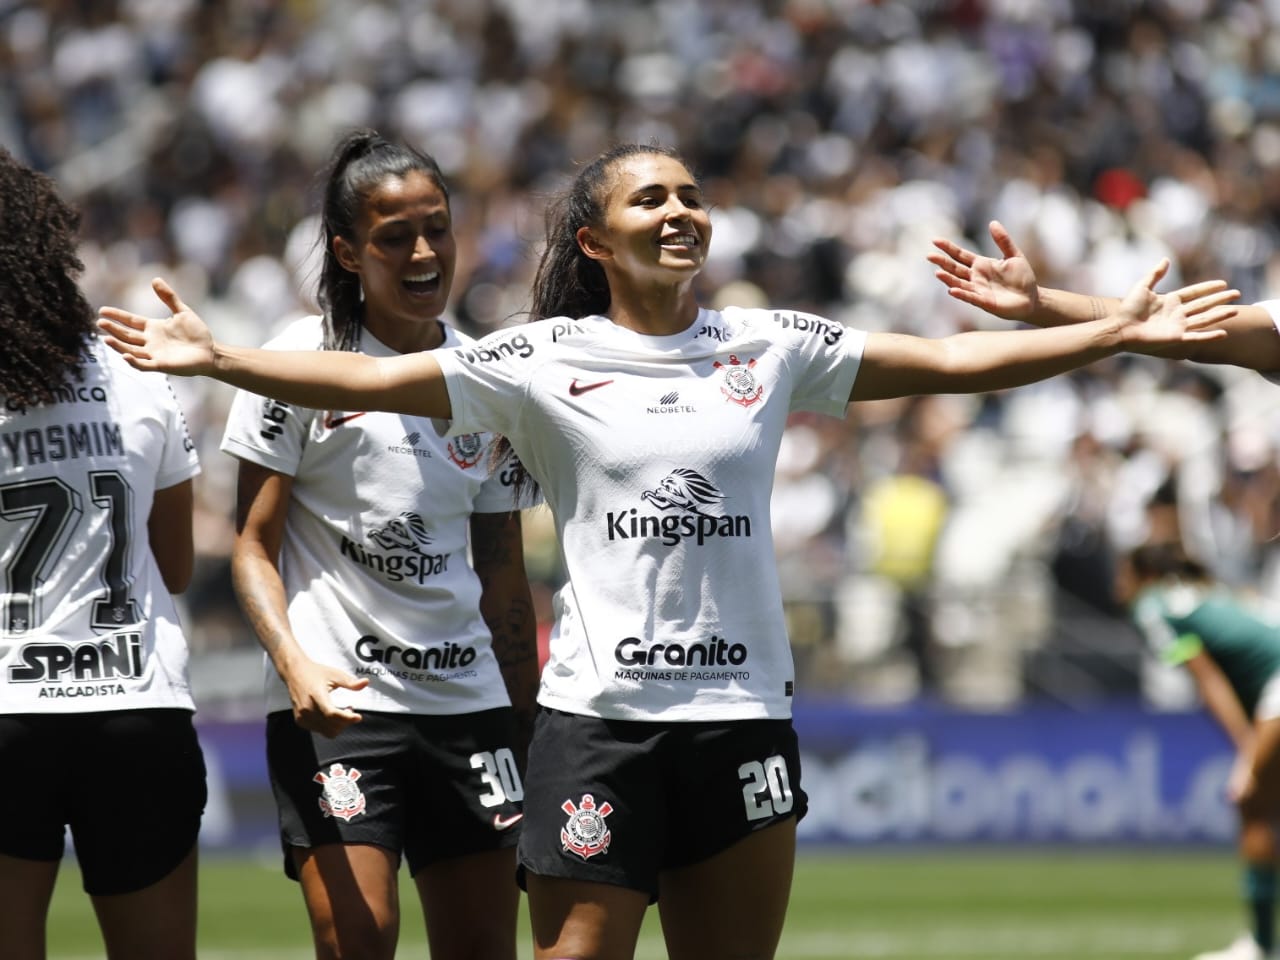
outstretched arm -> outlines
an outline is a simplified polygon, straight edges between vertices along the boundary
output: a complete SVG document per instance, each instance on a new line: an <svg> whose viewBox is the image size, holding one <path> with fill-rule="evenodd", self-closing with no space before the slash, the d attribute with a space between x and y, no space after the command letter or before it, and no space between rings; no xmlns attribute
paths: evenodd
<svg viewBox="0 0 1280 960"><path fill-rule="evenodd" d="M186 376L205 375L264 396L269 396L314 409L381 410L447 419L451 417L451 405L440 367L429 351L379 359L346 351L274 351L230 346L216 342L204 322L165 281L156 278L151 285L172 316L152 319L114 307L102 307L98 323L106 342L136 368Z"/></svg>
<svg viewBox="0 0 1280 960"><path fill-rule="evenodd" d="M1215 292L1184 302L1177 292L1158 296L1153 288L1170 266L1164 259L1119 302L1115 311L1102 319L1038 330L967 332L936 340L902 335L873 333L868 336L861 365L851 393L850 400L881 399L919 394L988 392L1030 383L1073 369L1120 351L1213 340L1227 336L1222 329L1210 329L1236 313L1237 306L1218 302L1223 294Z"/></svg>
<svg viewBox="0 0 1280 960"><path fill-rule="evenodd" d="M950 296L999 317L1043 327L1066 325L1101 319L1117 309L1120 299L1085 295L1038 285L1034 269L1001 223L992 221L988 229L1002 257L987 257L940 237L933 241L937 250L926 257L936 267L935 276L947 287ZM1261 371L1280 371L1280 334L1270 313L1259 305L1239 306L1234 315L1219 322L1229 334L1226 338L1128 349L1171 359L1186 359L1207 363L1231 364ZM1235 299L1239 295L1220 280L1192 284L1175 292L1188 302L1197 301L1206 309Z"/></svg>

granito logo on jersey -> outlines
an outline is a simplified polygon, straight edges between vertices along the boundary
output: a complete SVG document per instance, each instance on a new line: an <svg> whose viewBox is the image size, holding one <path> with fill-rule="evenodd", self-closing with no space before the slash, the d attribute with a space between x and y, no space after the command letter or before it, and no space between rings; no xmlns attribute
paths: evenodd
<svg viewBox="0 0 1280 960"><path fill-rule="evenodd" d="M640 497L665 514L641 513L638 508L605 514L609 540L656 539L669 546L677 544L686 538L693 538L699 546L712 538L751 537L751 518L746 515L716 515L708 511L720 504L726 498L714 485L696 471L685 468L676 468L655 488L644 492Z"/></svg>
<svg viewBox="0 0 1280 960"><path fill-rule="evenodd" d="M560 805L569 817L560 833L564 852L577 854L585 861L596 855L607 853L611 840L611 830L604 821L613 811L611 804L605 800L597 807L593 794L583 794L579 806L567 799Z"/></svg>
<svg viewBox="0 0 1280 960"><path fill-rule="evenodd" d="M477 433L466 433L451 438L448 444L448 452L450 460L463 469L470 469L480 462L484 449L483 437Z"/></svg>
<svg viewBox="0 0 1280 960"><path fill-rule="evenodd" d="M534 348L525 334L519 333L506 339L487 342L483 345L477 344L470 348L461 349L458 354L468 363L486 363L498 361L514 356L527 358L533 354Z"/></svg>
<svg viewBox="0 0 1280 960"><path fill-rule="evenodd" d="M815 316L796 313L773 312L773 321L786 329L791 329L821 337L827 345L833 345L844 336L844 325Z"/></svg>
<svg viewBox="0 0 1280 960"><path fill-rule="evenodd" d="M646 407L646 414L677 414L696 413L696 408L689 404L680 404L679 392L675 391L670 391L659 398L656 405L650 405Z"/></svg>
<svg viewBox="0 0 1280 960"><path fill-rule="evenodd" d="M752 357L744 366L736 355L729 355L729 365L721 364L718 360L714 364L715 368L725 370L721 391L729 401L748 407L762 399L763 387L758 384L753 369L757 361Z"/></svg>
<svg viewBox="0 0 1280 960"><path fill-rule="evenodd" d="M429 449L421 449L416 446L421 439L421 432L414 431L404 436L398 444L388 444L387 448L388 452L407 455L429 459L434 456Z"/></svg>
<svg viewBox="0 0 1280 960"><path fill-rule="evenodd" d="M463 669L471 665L477 657L475 648L448 641L439 646L425 648L385 645L380 637L373 635L366 635L359 638L355 646L356 657L366 663L379 663L391 667L401 667L417 670L433 670L442 671Z"/></svg>
<svg viewBox="0 0 1280 960"><path fill-rule="evenodd" d="M341 763L330 764L327 774L321 770L314 775L313 780L322 785L322 794L318 801L319 807L326 818L337 817L349 822L354 817L365 811L366 799L356 782L361 776L361 772L353 767L348 772Z"/></svg>
<svg viewBox="0 0 1280 960"><path fill-rule="evenodd" d="M143 675L142 637L138 632L119 634L102 640L71 644L59 642L39 642L26 644L21 647L18 655L21 662L9 667L9 680L15 683L96 681L125 678L137 678Z"/></svg>
<svg viewBox="0 0 1280 960"><path fill-rule="evenodd" d="M382 574L391 582L400 582L407 579L422 583L429 577L446 572L450 554L430 554L423 549L431 544L433 538L420 514L407 510L380 527L369 530L367 537L372 544L388 554L373 552L345 536L341 538L340 551L342 555L366 568Z"/></svg>

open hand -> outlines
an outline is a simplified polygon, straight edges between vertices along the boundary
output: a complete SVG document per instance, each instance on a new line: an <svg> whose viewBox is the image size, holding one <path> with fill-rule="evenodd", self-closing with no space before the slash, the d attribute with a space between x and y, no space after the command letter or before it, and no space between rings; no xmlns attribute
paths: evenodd
<svg viewBox="0 0 1280 960"><path fill-rule="evenodd" d="M1166 274L1170 265L1167 258L1161 260L1146 277L1132 287L1121 303L1117 315L1123 322L1121 336L1125 349L1137 352L1158 352L1160 347L1217 340L1226 337L1227 332L1219 325L1237 314L1239 291L1227 288L1223 280L1215 280L1192 284L1166 294L1157 294L1153 288Z"/></svg>
<svg viewBox="0 0 1280 960"><path fill-rule="evenodd" d="M214 365L214 341L206 324L162 278L152 280L152 288L172 315L166 318L148 318L114 307L100 308L97 324L104 334L103 341L122 355L134 368L189 376L210 372Z"/></svg>
<svg viewBox="0 0 1280 960"><path fill-rule="evenodd" d="M950 296L1007 320L1028 320L1038 307L1038 285L1034 270L1002 224L992 220L989 227L992 239L1003 255L1002 259L986 257L943 238L936 238L932 241L938 252L931 252L926 258L937 267L934 276L947 287Z"/></svg>

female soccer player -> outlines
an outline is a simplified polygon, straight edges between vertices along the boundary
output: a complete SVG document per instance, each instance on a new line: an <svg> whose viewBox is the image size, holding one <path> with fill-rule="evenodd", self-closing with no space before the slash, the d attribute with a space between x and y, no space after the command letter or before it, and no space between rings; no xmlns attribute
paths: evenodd
<svg viewBox="0 0 1280 960"><path fill-rule="evenodd" d="M1138 548L1122 559L1117 578L1117 597L1128 606L1152 649L1166 662L1187 667L1204 704L1231 740L1237 754L1227 793L1237 805L1240 818L1239 851L1244 864L1243 888L1251 930L1223 949L1200 954L1194 960L1265 960L1275 945L1274 917L1276 901L1277 849L1274 823L1280 800L1280 628L1259 618L1212 581L1205 569L1172 544L1152 544Z"/></svg>
<svg viewBox="0 0 1280 960"><path fill-rule="evenodd" d="M489 471L490 437L476 432L442 438L428 418L362 409L308 409L241 391L233 402L222 448L239 459L238 534L232 558L234 589L273 667L267 670L269 770L279 810L286 874L301 881L318 957L393 958L399 932L398 868L403 853L421 900L432 957L514 960L519 890L514 881L524 764L537 686L536 628L523 561L521 523L510 484L511 466ZM323 257L319 294L323 315L300 319L267 345L271 350L320 350L385 358L471 343L442 321L454 273L456 254L449 195L434 159L368 131L356 131L338 142L328 169L322 209ZM526 734L518 732L512 702L518 706Z"/></svg>
<svg viewBox="0 0 1280 960"><path fill-rule="evenodd" d="M180 960L195 957L197 836L206 799L205 766L192 721L194 707L187 679L187 646L171 594L185 590L193 568L192 478L198 471L197 456L177 401L164 377L135 371L97 339L92 311L75 280L83 267L76 250L79 215L58 196L53 182L0 149L0 324L6 346L0 353L0 727L0 764L13 780L11 811L0 822L0 953L15 960L38 960L46 955L46 917L63 851L65 829L70 827L86 890L92 900L109 958Z"/></svg>
<svg viewBox="0 0 1280 960"><path fill-rule="evenodd" d="M620 145L584 167L548 216L547 243L532 292L535 322L494 333L472 346L383 359L336 353L273 354L216 344L202 322L162 280L155 289L174 316L157 320L107 308L100 320L112 343L141 368L207 375L318 408L394 410L452 420L452 432L493 429L506 437L553 510L569 580L560 592L529 763L519 861L528 890L537 960L622 960L632 956L646 906L657 899L668 953L673 960L773 957L779 941L793 872L796 822L806 809L790 712L793 672L770 536L769 498L782 429L793 409L843 415L847 402L920 393L994 390L1041 379L1137 344L1220 337L1208 327L1233 311L1220 285L1186 302L1151 292L1163 265L1136 286L1119 310L1092 323L1054 330L964 334L937 341L854 330L817 316L786 310L700 308L693 289L711 240L711 224L699 185L680 158L657 146Z"/></svg>

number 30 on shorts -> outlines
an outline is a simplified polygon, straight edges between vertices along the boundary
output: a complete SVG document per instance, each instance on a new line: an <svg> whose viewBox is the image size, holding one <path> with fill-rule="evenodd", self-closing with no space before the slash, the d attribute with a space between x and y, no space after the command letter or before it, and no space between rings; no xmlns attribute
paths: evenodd
<svg viewBox="0 0 1280 960"><path fill-rule="evenodd" d="M498 806L506 802L517 802L523 799L523 787L512 751L505 747L493 752L477 752L470 757L470 764L472 768L480 770L480 777L487 790L479 796L480 804L486 808Z"/></svg>
<svg viewBox="0 0 1280 960"><path fill-rule="evenodd" d="M743 781L742 790L747 821L753 821L791 812L794 800L785 759L775 754L762 762L756 761L745 763L738 768L738 775Z"/></svg>

